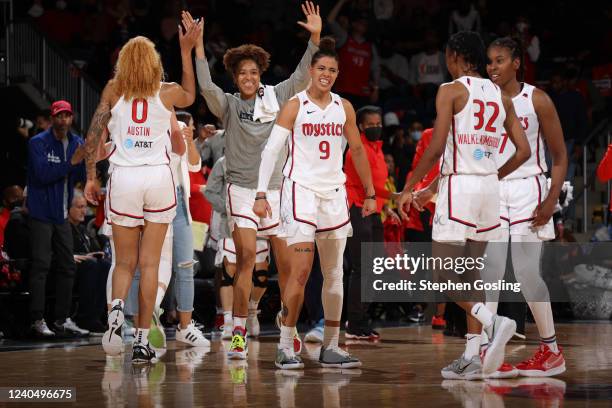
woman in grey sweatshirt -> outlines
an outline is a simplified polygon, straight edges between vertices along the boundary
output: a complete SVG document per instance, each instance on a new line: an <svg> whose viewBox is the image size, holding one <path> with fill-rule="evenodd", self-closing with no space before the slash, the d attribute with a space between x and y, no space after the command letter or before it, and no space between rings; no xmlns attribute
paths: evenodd
<svg viewBox="0 0 612 408"><path fill-rule="evenodd" d="M260 81L261 74L268 68L270 55L262 48L249 44L228 50L224 57L224 65L232 75L240 93L228 94L212 82L204 50L203 37L196 46L196 71L200 90L211 112L220 119L225 129L227 181L227 203L228 223L236 246L237 260L237 277L234 283L234 301L233 305L234 333L228 354L229 358L246 359L247 354L246 337L246 322L248 314L248 304L256 253L256 237L259 229L261 235L269 235L278 268L281 292L285 281L282 257L284 242L276 237L276 228L279 224L280 202L278 198L281 180L282 161L278 160L269 187L268 200L271 204L277 201L272 211L272 218L261 219L252 212L258 179L258 171L262 153L275 121L275 112L271 112L272 118L257 118L256 105L263 103L266 110L275 104L269 102L275 100L279 108L295 94L305 89L310 80L309 67L312 56L318 49L322 24L318 6L306 1L302 6L307 22L297 22L312 34L306 51L294 73L286 80L273 87L263 86ZM187 27L194 23L189 13L182 13L183 25Z"/></svg>

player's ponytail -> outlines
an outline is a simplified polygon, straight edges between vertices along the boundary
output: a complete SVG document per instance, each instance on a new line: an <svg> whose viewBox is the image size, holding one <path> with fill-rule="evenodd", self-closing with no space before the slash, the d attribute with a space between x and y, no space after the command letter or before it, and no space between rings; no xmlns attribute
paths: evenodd
<svg viewBox="0 0 612 408"><path fill-rule="evenodd" d="M338 62L338 55L336 51L336 41L331 37L327 36L320 39L319 49L313 56L311 60L311 66L313 66L320 58L325 57L329 57L333 58Z"/></svg>
<svg viewBox="0 0 612 408"><path fill-rule="evenodd" d="M489 48L494 47L506 48L510 52L512 60L517 59L519 60L519 68L517 74L517 80L522 81L524 76L523 51L520 39L509 37L502 37L495 40L489 45Z"/></svg>

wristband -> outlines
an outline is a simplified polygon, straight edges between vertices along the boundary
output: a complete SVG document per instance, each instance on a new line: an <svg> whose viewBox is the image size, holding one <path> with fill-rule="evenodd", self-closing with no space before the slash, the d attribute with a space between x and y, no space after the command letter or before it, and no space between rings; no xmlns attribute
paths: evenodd
<svg viewBox="0 0 612 408"><path fill-rule="evenodd" d="M365 199L377 200L376 199L376 195L372 195L370 196L366 196Z"/></svg>
<svg viewBox="0 0 612 408"><path fill-rule="evenodd" d="M256 195L255 200L264 200L268 198L264 195L265 196L257 196Z"/></svg>

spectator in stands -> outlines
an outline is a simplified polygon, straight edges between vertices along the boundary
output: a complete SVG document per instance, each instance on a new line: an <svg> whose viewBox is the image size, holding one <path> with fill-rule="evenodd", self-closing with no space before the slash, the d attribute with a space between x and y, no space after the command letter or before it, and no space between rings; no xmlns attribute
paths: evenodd
<svg viewBox="0 0 612 408"><path fill-rule="evenodd" d="M424 41L425 47L423 51L413 56L410 63L410 83L413 87L413 91L414 95L423 101L425 109L425 121L432 120L435 116L435 102L438 86L446 81L447 73L444 53L440 50L438 36L434 30L430 29L425 32Z"/></svg>
<svg viewBox="0 0 612 408"><path fill-rule="evenodd" d="M549 94L553 102L558 113L562 128L568 155L568 167L566 180L573 181L576 169L576 164L581 156L581 145L583 140L586 135L588 123L586 105L583 96L577 91L569 88L569 79L571 76L571 72L566 72L562 74L558 72L552 75L550 83L551 88Z"/></svg>
<svg viewBox="0 0 612 408"><path fill-rule="evenodd" d="M39 111L36 115L35 120L35 132L36 134L44 131L50 128L52 124L51 117L51 111L48 109L44 109Z"/></svg>
<svg viewBox="0 0 612 408"><path fill-rule="evenodd" d="M87 335L89 332L78 327L69 317L75 271L71 227L67 221L69 205L72 201L75 182L85 180L85 173L83 140L71 131L73 116L72 108L69 102L61 100L53 103L51 108L52 120L52 127L30 139L28 162L28 208L30 216L30 235L31 251L30 290L31 296L30 313L35 334L47 337L56 334L48 328L44 318L45 294L47 276L51 268L52 256L55 260L54 266L56 289L55 318L54 328L58 333L65 334Z"/></svg>
<svg viewBox="0 0 612 408"><path fill-rule="evenodd" d="M380 65L377 51L373 43L366 39L368 28L368 20L370 16L366 13L360 12L351 16L350 33L346 30L336 21L339 13L347 0L338 0L336 4L327 17L330 29L335 37L338 50L340 71L335 84L336 91L350 101L357 108L369 103L376 103L379 96Z"/></svg>
<svg viewBox="0 0 612 408"><path fill-rule="evenodd" d="M348 295L346 300L348 320L345 337L351 339L377 340L381 337L370 325L367 313L369 304L361 301L361 277L362 272L361 257L362 251L361 242L384 242L381 212L384 206L387 217L397 216L384 205L392 194L384 187L388 177L388 169L383 155L381 138L383 130L382 121L382 110L374 106L367 105L356 111L356 119L361 134L361 138L370 166L376 195L377 211L364 218L362 214L362 209L366 194L361 181L354 166L351 152L347 152L344 167L346 175L346 187L350 212L350 219L353 230L353 236L348 238L346 249L351 266L348 288Z"/></svg>
<svg viewBox="0 0 612 408"><path fill-rule="evenodd" d="M0 211L0 249L4 249L4 239L6 227L9 221L12 210L17 207L22 207L24 198L23 190L19 185L13 185L15 186L6 187L3 191L2 200L2 211Z"/></svg>
<svg viewBox="0 0 612 408"><path fill-rule="evenodd" d="M20 201L14 202L14 207L10 212L10 216L4 232L4 244L3 249L8 255L10 259L23 259L25 260L30 258L30 245L29 222L29 218L27 208L25 207L26 191L22 191L23 199L20 204Z"/></svg>
<svg viewBox="0 0 612 408"><path fill-rule="evenodd" d="M80 190L75 190L68 216L68 220L71 226L74 251L74 258L76 265L76 276L77 292L79 296L79 305L75 320L78 326L89 331L91 335L102 335L107 329L100 319L104 314L106 307L105 290L107 277L111 264L108 260L104 259L104 253L101 246L96 237L89 234L84 223L87 206L87 202Z"/></svg>
<svg viewBox="0 0 612 408"><path fill-rule="evenodd" d="M410 67L407 58L395 51L394 43L390 37L382 38L380 45L380 85L381 99L384 100L389 97L400 95L405 91L409 81L410 73Z"/></svg>
<svg viewBox="0 0 612 408"><path fill-rule="evenodd" d="M195 145L200 155L202 162L202 166L206 166L212 169L213 166L220 157L224 156L225 144L225 130L216 130L215 125L209 124L204 125L202 124L198 126L197 133L197 138L195 141Z"/></svg>
<svg viewBox="0 0 612 408"><path fill-rule="evenodd" d="M597 171L597 176L599 180L603 183L609 181L612 177L612 143L609 144L606 152L604 156L598 166ZM609 200L609 211L612 216L612 191Z"/></svg>
<svg viewBox="0 0 612 408"><path fill-rule="evenodd" d="M531 33L530 30L531 26L528 18L524 16L519 16L515 25L515 31L514 36L520 39L523 55L521 60L523 61L523 80L528 83L534 84L536 79L536 64L540 56L540 44L539 37Z"/></svg>
<svg viewBox="0 0 612 408"><path fill-rule="evenodd" d="M28 148L28 141L33 124L30 120L23 118L18 118L15 125L14 132L8 135L6 141L0 154L0 186L19 185L25 185L26 177L27 152Z"/></svg>
<svg viewBox="0 0 612 408"><path fill-rule="evenodd" d="M449 21L449 36L460 31L474 31L481 32L481 21L479 13L470 0L461 0L456 8L451 13Z"/></svg>

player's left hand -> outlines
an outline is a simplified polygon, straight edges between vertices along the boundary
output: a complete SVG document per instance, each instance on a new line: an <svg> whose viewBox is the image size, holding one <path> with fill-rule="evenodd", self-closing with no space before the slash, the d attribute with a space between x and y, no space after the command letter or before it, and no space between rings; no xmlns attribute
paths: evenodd
<svg viewBox="0 0 612 408"><path fill-rule="evenodd" d="M376 200L371 198L365 200L362 207L362 217L366 217L376 212L377 206Z"/></svg>
<svg viewBox="0 0 612 408"><path fill-rule="evenodd" d="M306 22L298 21L297 23L311 33L317 34L321 33L322 29L322 20L320 16L319 6L310 1L305 1L301 6L304 14L306 18Z"/></svg>
<svg viewBox="0 0 612 408"><path fill-rule="evenodd" d="M400 214L401 218L406 221L408 221L410 208L413 200L413 192L406 190L404 190L399 197L398 202L398 207Z"/></svg>
<svg viewBox="0 0 612 408"><path fill-rule="evenodd" d="M552 216L554 212L556 205L555 201L547 199L545 199L541 204L537 206L532 215L534 218L531 224L534 227L540 227L546 225Z"/></svg>
<svg viewBox="0 0 612 408"><path fill-rule="evenodd" d="M203 29L203 19L195 20L195 24L185 28L185 32L183 32L183 28L180 24L178 27L179 42L181 50L185 52L190 51L197 45L202 35Z"/></svg>
<svg viewBox="0 0 612 408"><path fill-rule="evenodd" d="M182 133L183 137L187 143L193 143L193 130L191 127L187 126L182 129Z"/></svg>
<svg viewBox="0 0 612 408"><path fill-rule="evenodd" d="M425 205L431 201L435 193L428 188L426 188L415 192L413 197L414 197L412 204L420 213L425 209Z"/></svg>

